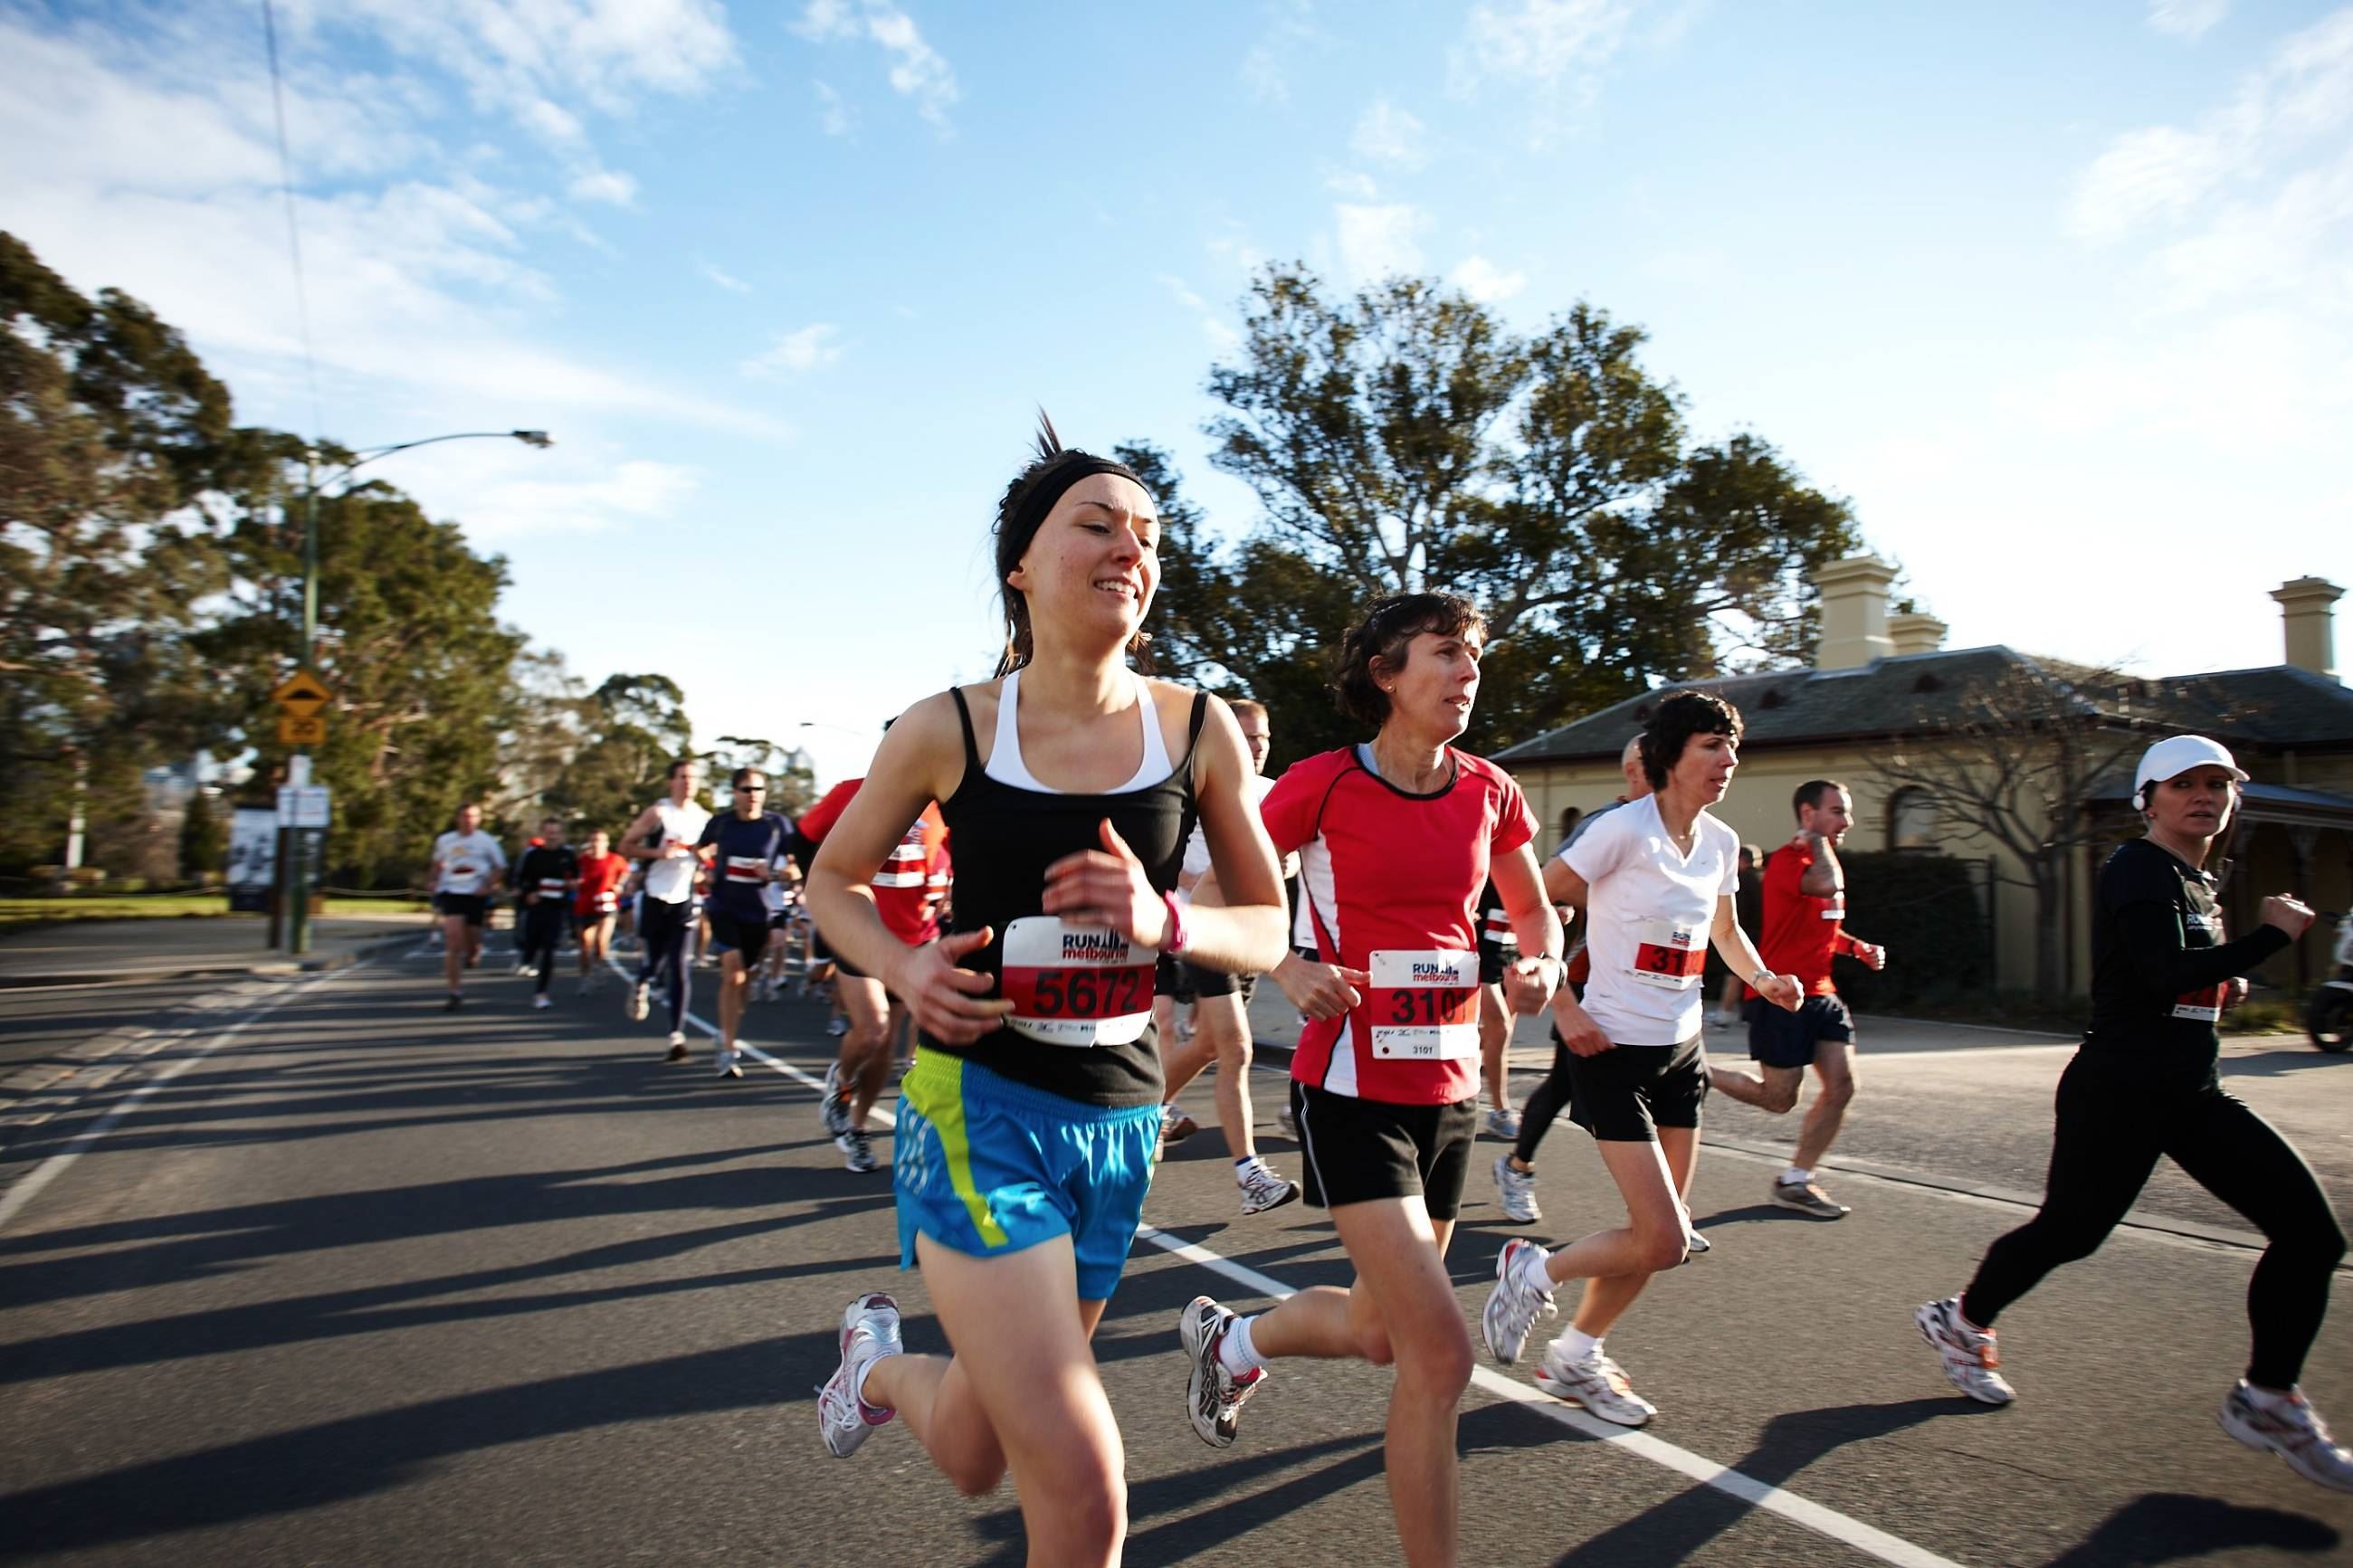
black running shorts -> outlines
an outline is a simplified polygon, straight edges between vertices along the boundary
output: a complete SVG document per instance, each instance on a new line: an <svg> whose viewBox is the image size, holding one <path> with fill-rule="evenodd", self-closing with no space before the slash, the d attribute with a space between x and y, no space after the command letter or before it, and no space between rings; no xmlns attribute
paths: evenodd
<svg viewBox="0 0 2353 1568"><path fill-rule="evenodd" d="M1820 1041L1846 1042L1852 1040L1852 1017L1842 999L1833 994L1808 995L1794 1014L1757 998L1752 998L1746 1008L1750 1058L1769 1068L1799 1068L1812 1064Z"/></svg>
<svg viewBox="0 0 2353 1568"><path fill-rule="evenodd" d="M435 897L437 910L443 919L462 918L469 926L480 927L485 924L489 902L489 894L475 894L441 893Z"/></svg>
<svg viewBox="0 0 2353 1568"><path fill-rule="evenodd" d="M1458 1215L1477 1130L1477 1097L1445 1104L1399 1105L1340 1095L1294 1080L1291 1086L1293 1111L1303 1153L1303 1196L1310 1205L1329 1208L1364 1202L1420 1195L1431 1218L1449 1221Z"/></svg>
<svg viewBox="0 0 2353 1568"><path fill-rule="evenodd" d="M826 942L821 931L812 926L811 943L811 962L813 965L831 964L839 975L854 978L870 978L866 973L839 956Z"/></svg>
<svg viewBox="0 0 2353 1568"><path fill-rule="evenodd" d="M746 963L758 956L769 939L770 930L765 912L757 917L741 917L712 908L706 908L705 914L711 925L711 950L721 953L732 950L741 953Z"/></svg>
<svg viewBox="0 0 2353 1568"><path fill-rule="evenodd" d="M1482 938L1478 944L1480 969L1480 982L1482 985L1496 985L1503 982L1505 973L1519 956L1516 942L1507 943L1486 941Z"/></svg>
<svg viewBox="0 0 2353 1568"><path fill-rule="evenodd" d="M1196 999L1240 994L1246 1007L1252 999L1258 977L1256 973L1238 974L1198 967L1179 959L1178 965L1183 973L1182 983Z"/></svg>
<svg viewBox="0 0 2353 1568"><path fill-rule="evenodd" d="M1658 1127L1696 1129L1701 1125L1701 1107L1710 1089L1702 1038L1696 1036L1680 1045L1661 1047L1619 1045L1594 1057L1567 1055L1570 1118L1599 1142L1656 1142Z"/></svg>

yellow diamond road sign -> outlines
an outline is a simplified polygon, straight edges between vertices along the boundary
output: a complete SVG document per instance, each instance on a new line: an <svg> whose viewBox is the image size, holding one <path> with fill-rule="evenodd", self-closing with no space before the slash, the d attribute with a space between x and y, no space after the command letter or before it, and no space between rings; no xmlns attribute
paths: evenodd
<svg viewBox="0 0 2353 1568"><path fill-rule="evenodd" d="M314 719L332 700L332 693L309 670L298 670L277 688L272 694L286 717L304 720Z"/></svg>

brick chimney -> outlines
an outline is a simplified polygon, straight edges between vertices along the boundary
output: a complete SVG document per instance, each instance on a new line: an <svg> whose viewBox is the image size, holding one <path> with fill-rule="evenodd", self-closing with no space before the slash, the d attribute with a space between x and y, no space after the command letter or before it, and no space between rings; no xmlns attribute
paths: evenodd
<svg viewBox="0 0 2353 1568"><path fill-rule="evenodd" d="M2325 579L2308 576L2285 583L2269 595L2282 605L2285 664L2333 680L2339 679L2334 665L2332 605L2345 594L2343 589Z"/></svg>
<svg viewBox="0 0 2353 1568"><path fill-rule="evenodd" d="M1831 563L1819 571L1815 583L1821 598L1820 634L1815 668L1831 670L1860 668L1897 651L1888 633L1888 588L1895 574L1894 567L1872 555L1859 555Z"/></svg>
<svg viewBox="0 0 2353 1568"><path fill-rule="evenodd" d="M1887 622L1888 634L1898 656L1930 653L1939 649L1948 630L1947 625L1933 616L1923 613L1904 613L1889 616Z"/></svg>

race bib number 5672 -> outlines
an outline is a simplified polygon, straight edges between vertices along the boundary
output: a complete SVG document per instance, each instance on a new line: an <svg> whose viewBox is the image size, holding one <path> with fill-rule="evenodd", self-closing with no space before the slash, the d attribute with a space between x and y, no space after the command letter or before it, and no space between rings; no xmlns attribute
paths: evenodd
<svg viewBox="0 0 2353 1568"><path fill-rule="evenodd" d="M1133 942L1109 928L1069 922L1050 915L1016 919L1008 926L1000 968L1000 994L1014 1005L1008 1024L1022 1036L1049 1044L1082 1047L1134 1043L1151 1019L1158 950Z"/></svg>

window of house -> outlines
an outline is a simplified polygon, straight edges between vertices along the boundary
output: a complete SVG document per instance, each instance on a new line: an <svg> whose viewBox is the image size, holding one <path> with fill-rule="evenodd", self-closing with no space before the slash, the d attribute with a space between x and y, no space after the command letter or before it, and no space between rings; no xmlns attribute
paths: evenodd
<svg viewBox="0 0 2353 1568"><path fill-rule="evenodd" d="M1939 823L1936 802L1927 792L1915 786L1897 791L1888 804L1888 844L1891 850L1934 850L1939 847Z"/></svg>

